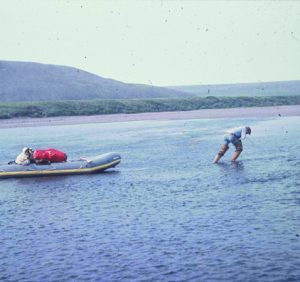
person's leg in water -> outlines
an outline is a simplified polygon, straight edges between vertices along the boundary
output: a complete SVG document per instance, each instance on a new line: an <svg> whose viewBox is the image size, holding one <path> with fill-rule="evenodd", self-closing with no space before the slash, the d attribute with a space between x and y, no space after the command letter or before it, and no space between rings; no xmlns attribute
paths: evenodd
<svg viewBox="0 0 300 282"><path fill-rule="evenodd" d="M234 161L232 162L236 161L239 156L243 150L243 146L241 140L237 140L239 141L234 144L234 145L236 149L231 158L231 161Z"/></svg>
<svg viewBox="0 0 300 282"><path fill-rule="evenodd" d="M226 152L229 148L229 145L228 145L230 141L228 139L226 135L224 138L224 143L222 144L220 149L218 153L215 157L213 161L213 163L218 163L218 162Z"/></svg>

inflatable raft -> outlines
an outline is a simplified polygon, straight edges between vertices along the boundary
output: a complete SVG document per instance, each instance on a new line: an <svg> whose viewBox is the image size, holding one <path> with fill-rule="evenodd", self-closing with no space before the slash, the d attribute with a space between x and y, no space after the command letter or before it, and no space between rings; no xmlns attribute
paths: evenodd
<svg viewBox="0 0 300 282"><path fill-rule="evenodd" d="M25 166L16 164L4 165L0 165L0 178L30 177L37 176L64 175L80 174L97 173L102 172L107 169L112 168L119 164L121 160L120 154L114 153L107 153L91 158L87 158L79 160L70 161L57 163L46 164L35 164L25 165Z"/></svg>

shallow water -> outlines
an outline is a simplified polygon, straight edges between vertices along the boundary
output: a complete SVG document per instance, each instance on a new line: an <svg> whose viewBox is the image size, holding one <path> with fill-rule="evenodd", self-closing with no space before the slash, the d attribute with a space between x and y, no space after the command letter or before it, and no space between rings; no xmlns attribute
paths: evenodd
<svg viewBox="0 0 300 282"><path fill-rule="evenodd" d="M267 119L158 121L5 129L1 129L0 144L0 163L13 159L25 144L35 148L54 147L67 152L70 159L115 151L121 153L122 161L118 167L102 174L91 175L0 180L0 281L234 281L299 281L300 277L300 141L300 117ZM219 165L210 164L221 143L223 130L240 124L251 125L253 134L244 141L244 151L236 164L229 162L232 147Z"/></svg>

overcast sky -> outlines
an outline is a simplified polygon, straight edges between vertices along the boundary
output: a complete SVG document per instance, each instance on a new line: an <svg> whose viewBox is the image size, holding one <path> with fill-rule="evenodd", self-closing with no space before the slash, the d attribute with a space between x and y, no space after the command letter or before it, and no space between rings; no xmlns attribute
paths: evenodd
<svg viewBox="0 0 300 282"><path fill-rule="evenodd" d="M300 80L300 1L154 1L85 1L27 0L21 1L9 0L1 2L0 11L0 60L27 61L72 66L106 77L126 82L165 85L211 84L245 82L292 80Z"/></svg>

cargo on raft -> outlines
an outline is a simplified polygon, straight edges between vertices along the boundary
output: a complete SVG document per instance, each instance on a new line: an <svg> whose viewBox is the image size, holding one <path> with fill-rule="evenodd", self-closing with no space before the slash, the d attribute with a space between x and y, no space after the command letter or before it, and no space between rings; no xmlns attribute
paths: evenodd
<svg viewBox="0 0 300 282"><path fill-rule="evenodd" d="M120 155L116 153L111 152L90 158L86 158L78 160L63 162L58 162L47 164L37 164L33 163L28 165L8 164L4 165L0 165L0 178L32 177L37 176L64 175L72 175L81 174L98 173L114 167L120 163L121 159Z"/></svg>

